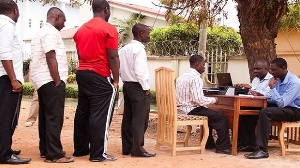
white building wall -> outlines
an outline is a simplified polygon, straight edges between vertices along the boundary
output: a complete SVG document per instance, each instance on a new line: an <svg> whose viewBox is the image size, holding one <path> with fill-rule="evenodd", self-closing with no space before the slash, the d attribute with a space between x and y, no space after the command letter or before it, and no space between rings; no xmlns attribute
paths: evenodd
<svg viewBox="0 0 300 168"><path fill-rule="evenodd" d="M40 28L41 20L44 24L46 21L46 17L48 10L54 5L48 5L50 4L43 6L41 2L35 1L37 2L31 2L28 0L24 0L22 1L18 1L17 6L18 4L20 16L17 23L17 33L19 36L20 40L22 44L23 54L25 59L29 57L30 53L30 41L27 40L29 40L35 35ZM72 28L79 25L79 12L79 7L71 7L68 0L59 0L59 2L55 5L59 8L64 11L66 18L65 27L62 29L67 29ZM25 44L24 40L29 41ZM29 20L29 18L31 20L31 24Z"/></svg>

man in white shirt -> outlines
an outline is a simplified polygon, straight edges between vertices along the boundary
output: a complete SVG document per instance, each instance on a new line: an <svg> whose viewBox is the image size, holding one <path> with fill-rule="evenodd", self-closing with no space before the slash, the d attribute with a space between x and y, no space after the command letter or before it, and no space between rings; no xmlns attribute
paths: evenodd
<svg viewBox="0 0 300 168"><path fill-rule="evenodd" d="M63 124L64 115L65 93L65 85L68 73L68 63L64 44L59 31L64 27L64 23L66 20L64 13L57 7L51 7L47 13L47 20L46 22L33 39L31 48L32 58L30 65L30 78L38 92L39 104L39 136L40 140L39 147L41 156L46 158L45 162L56 163L65 163L74 162L73 158L66 157L61 145L60 137Z"/></svg>
<svg viewBox="0 0 300 168"><path fill-rule="evenodd" d="M236 86L249 88L250 89L248 94L250 94L256 96L264 96L268 97L269 95L270 88L269 87L269 81L273 76L268 72L269 68L269 65L267 61L263 60L259 60L255 62L254 67L253 73L255 77L252 81L251 85L247 84L237 84ZM257 123L258 116L240 116L239 128L238 149L239 152L251 152L255 150L256 143L255 142L256 139L255 130Z"/></svg>
<svg viewBox="0 0 300 168"><path fill-rule="evenodd" d="M123 82L124 104L124 111L121 130L122 134L122 154L127 155L131 154L132 157L152 157L156 154L149 153L143 148L144 144L144 135L148 125L149 114L150 108L150 87L148 82L149 76L147 61L147 57L144 44L143 43L149 42L150 38L149 34L150 30L148 26L141 24L135 24L132 29L132 31L134 38L131 42L125 46L119 51L120 66L120 75Z"/></svg>
<svg viewBox="0 0 300 168"><path fill-rule="evenodd" d="M203 89L203 81L199 75L205 71L205 61L203 57L199 55L194 55L189 58L190 65L190 69L185 73L179 76L176 81L176 92L177 106L178 110L186 114L190 115L207 116L208 118L208 125L210 129L210 133L208 141L209 143L213 143L213 138L211 132L212 129L216 129L218 137L216 143L215 142L216 153L231 154L231 146L229 136L228 121L225 115L207 108L207 105L217 103L217 98L204 96Z"/></svg>
<svg viewBox="0 0 300 168"><path fill-rule="evenodd" d="M24 82L23 75L23 63L20 42L19 44L18 38L15 33L16 25L19 16L19 12L17 4L12 0L1 0L0 3L0 67L0 114L1 118L0 125L0 163L5 164L22 164L30 162L31 159L21 158L15 155L20 153L20 150L16 153L11 150L12 142L12 136L16 127L18 121L18 117L20 109L20 105L22 97L22 83Z"/></svg>

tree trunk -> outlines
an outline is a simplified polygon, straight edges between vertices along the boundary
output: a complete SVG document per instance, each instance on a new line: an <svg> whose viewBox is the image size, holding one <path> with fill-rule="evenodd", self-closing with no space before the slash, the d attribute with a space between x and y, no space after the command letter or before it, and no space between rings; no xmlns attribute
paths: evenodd
<svg viewBox="0 0 300 168"><path fill-rule="evenodd" d="M265 60L270 63L270 62L277 57L276 50L276 45L274 41L277 36L278 30L278 26L279 22L283 15L285 15L287 11L287 1L285 0L236 0L238 4L237 8L238 12L238 16L240 23L240 33L241 35L245 53L247 60L248 60L249 72L252 80L253 76L253 68L255 61L260 60Z"/></svg>

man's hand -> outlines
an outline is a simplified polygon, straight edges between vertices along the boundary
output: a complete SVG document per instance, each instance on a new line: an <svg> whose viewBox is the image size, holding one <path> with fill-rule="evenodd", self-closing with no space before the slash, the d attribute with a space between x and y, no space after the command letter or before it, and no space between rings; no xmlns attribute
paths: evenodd
<svg viewBox="0 0 300 168"><path fill-rule="evenodd" d="M12 80L11 83L13 89L11 90L14 92L21 92L22 90L22 85L16 80Z"/></svg>
<svg viewBox="0 0 300 168"><path fill-rule="evenodd" d="M214 97L216 101L215 104L218 104L218 98L216 97Z"/></svg>
<svg viewBox="0 0 300 168"><path fill-rule="evenodd" d="M145 91L146 95L149 95L150 93L150 89Z"/></svg>
<svg viewBox="0 0 300 168"><path fill-rule="evenodd" d="M56 88L61 82L60 78L59 80L54 81L55 85Z"/></svg>
<svg viewBox="0 0 300 168"><path fill-rule="evenodd" d="M113 84L114 87L117 88L118 88L118 84L119 82L118 81L114 81Z"/></svg>
<svg viewBox="0 0 300 168"><path fill-rule="evenodd" d="M245 88L249 88L250 90L251 86L248 84L244 84L241 83L233 85L236 87Z"/></svg>
<svg viewBox="0 0 300 168"><path fill-rule="evenodd" d="M272 77L269 81L269 85L270 89L271 89L275 88L275 83L279 80L276 78Z"/></svg>
<svg viewBox="0 0 300 168"><path fill-rule="evenodd" d="M248 93L249 95L258 96L262 96L264 95L256 91L251 90L250 89Z"/></svg>

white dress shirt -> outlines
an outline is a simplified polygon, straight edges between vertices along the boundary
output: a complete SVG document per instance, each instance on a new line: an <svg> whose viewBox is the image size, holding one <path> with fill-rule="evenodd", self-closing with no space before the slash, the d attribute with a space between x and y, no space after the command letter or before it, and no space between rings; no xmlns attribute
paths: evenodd
<svg viewBox="0 0 300 168"><path fill-rule="evenodd" d="M212 97L208 97L204 96L203 89L203 81L200 76L199 72L192 68L190 68L187 72L183 74L176 79L176 94L177 106L178 110L182 111L186 114L187 114L192 110L197 107L202 106L206 107L207 105L216 103L216 99Z"/></svg>
<svg viewBox="0 0 300 168"><path fill-rule="evenodd" d="M147 62L147 57L145 49L145 46L140 42L136 40L132 40L131 43L128 44L119 50L120 68L120 76L123 82L139 82L143 89L144 90L149 90L150 88L148 81L149 79L149 72Z"/></svg>
<svg viewBox="0 0 300 168"><path fill-rule="evenodd" d="M4 15L0 15L0 60L12 60L14 70L17 80L21 82L22 83L24 82L23 73L23 60L21 46L18 38L16 35L16 23L10 18ZM4 68L1 61L0 62L0 76L7 75L7 73Z"/></svg>
<svg viewBox="0 0 300 168"><path fill-rule="evenodd" d="M251 86L251 90L258 92L264 95L264 96L269 97L269 90L270 92L269 84L269 80L273 77L270 73L266 73L268 74L263 78L265 79L261 80L257 77L255 77L252 81Z"/></svg>
<svg viewBox="0 0 300 168"><path fill-rule="evenodd" d="M61 81L62 79L66 83L68 75L68 64L65 47L61 36L59 31L55 27L48 23L45 23L43 26L35 36L32 41L31 48L31 54L30 73L30 78L34 85L37 90L43 85L52 81L53 81L49 69L46 59L46 53L52 50L54 50L56 54L56 58L58 65L58 70Z"/></svg>

